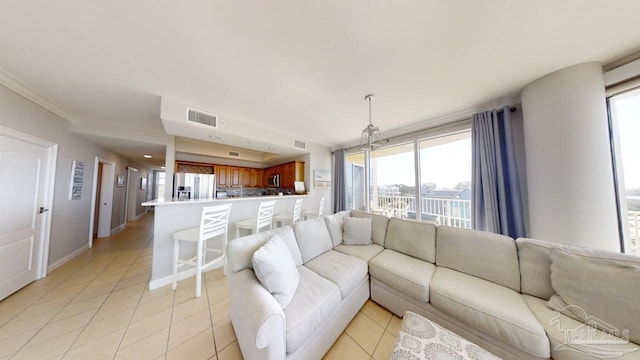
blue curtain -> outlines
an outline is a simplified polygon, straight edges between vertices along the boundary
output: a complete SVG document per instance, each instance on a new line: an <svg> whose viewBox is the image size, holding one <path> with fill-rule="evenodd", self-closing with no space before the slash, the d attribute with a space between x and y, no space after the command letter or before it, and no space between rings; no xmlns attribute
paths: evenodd
<svg viewBox="0 0 640 360"><path fill-rule="evenodd" d="M472 142L473 146L472 175L473 208L472 225L475 229L508 235L514 238L526 236L522 203L515 153L510 107L505 107L501 110L495 110L474 114L472 122Z"/></svg>
<svg viewBox="0 0 640 360"><path fill-rule="evenodd" d="M345 149L339 149L334 152L334 167L335 167L333 172L334 176L333 191L333 213L345 210L346 208L346 197L345 166Z"/></svg>

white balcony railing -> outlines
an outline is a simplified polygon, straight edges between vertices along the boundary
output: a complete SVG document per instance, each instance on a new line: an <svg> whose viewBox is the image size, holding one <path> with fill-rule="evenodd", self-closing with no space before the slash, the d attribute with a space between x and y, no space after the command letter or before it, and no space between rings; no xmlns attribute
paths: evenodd
<svg viewBox="0 0 640 360"><path fill-rule="evenodd" d="M630 246L629 253L635 255L640 255L640 211L628 211L628 218L629 230L628 228L629 240Z"/></svg>
<svg viewBox="0 0 640 360"><path fill-rule="evenodd" d="M422 220L430 220L435 221L442 225L446 225L464 228L471 228L471 204L470 200L452 199L430 198L422 197L421 204ZM373 212L401 218L416 218L416 198L409 196L381 195L372 195L371 208Z"/></svg>

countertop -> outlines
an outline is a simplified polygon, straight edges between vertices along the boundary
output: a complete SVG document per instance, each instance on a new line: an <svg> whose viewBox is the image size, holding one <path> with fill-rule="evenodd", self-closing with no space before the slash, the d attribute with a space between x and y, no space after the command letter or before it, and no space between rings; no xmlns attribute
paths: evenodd
<svg viewBox="0 0 640 360"><path fill-rule="evenodd" d="M211 198L207 199L201 199L195 200L191 199L187 200L177 200L173 199L169 201L162 199L157 199L144 202L140 205L145 206L157 206L176 205L195 204L218 203L235 202L239 201L272 200L306 197L311 196L307 194L293 194L291 195L285 195L281 196L277 195L269 196L258 196L236 197L216 199Z"/></svg>

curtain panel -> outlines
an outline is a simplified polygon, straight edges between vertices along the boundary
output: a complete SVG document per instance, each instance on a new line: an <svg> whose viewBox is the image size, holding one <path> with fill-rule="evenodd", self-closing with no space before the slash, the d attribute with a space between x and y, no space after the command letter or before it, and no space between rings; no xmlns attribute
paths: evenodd
<svg viewBox="0 0 640 360"><path fill-rule="evenodd" d="M334 168L333 175L334 173L333 194L333 213L336 213L340 211L344 211L346 208L346 184L345 175L346 171L345 166L345 149L339 149L334 152Z"/></svg>
<svg viewBox="0 0 640 360"><path fill-rule="evenodd" d="M521 194L516 161L510 107L505 107L501 110L495 110L474 114L472 121L472 145L473 149L472 170L472 208L472 228L507 235L515 238L526 236Z"/></svg>

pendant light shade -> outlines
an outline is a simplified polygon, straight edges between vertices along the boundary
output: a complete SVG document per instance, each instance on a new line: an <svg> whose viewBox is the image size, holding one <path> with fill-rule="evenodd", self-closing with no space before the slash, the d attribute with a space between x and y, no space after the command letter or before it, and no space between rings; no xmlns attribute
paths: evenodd
<svg viewBox="0 0 640 360"><path fill-rule="evenodd" d="M360 149L364 149L367 148L371 150L375 150L381 146L381 137L380 132L378 127L374 126L372 122L371 109L371 105L372 99L376 96L373 94L367 94L364 99L369 102L369 124L362 132L360 143Z"/></svg>

